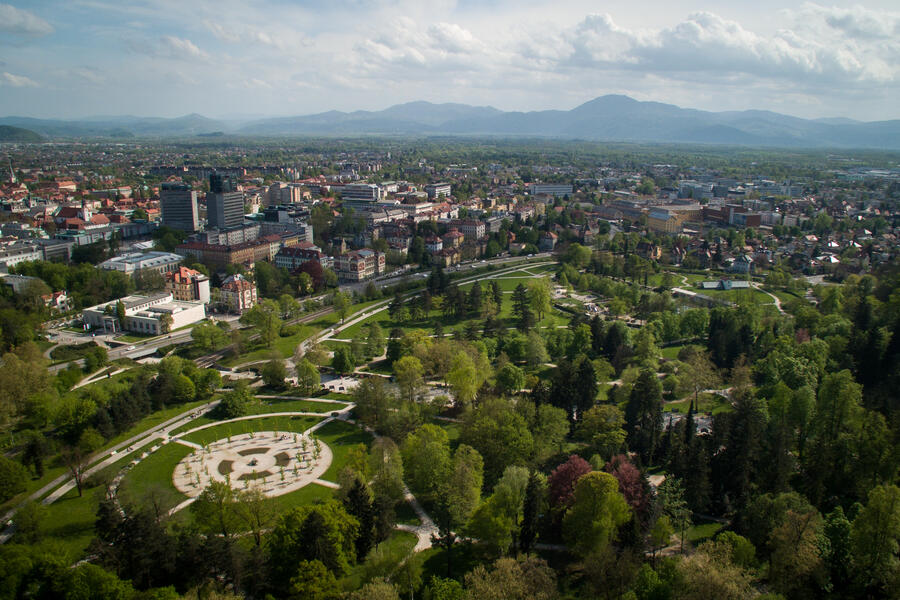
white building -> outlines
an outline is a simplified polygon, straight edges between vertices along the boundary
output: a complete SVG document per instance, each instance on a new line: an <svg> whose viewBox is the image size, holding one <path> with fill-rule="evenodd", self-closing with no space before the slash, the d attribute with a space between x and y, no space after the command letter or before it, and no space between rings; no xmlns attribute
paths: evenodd
<svg viewBox="0 0 900 600"><path fill-rule="evenodd" d="M116 270L130 275L142 270L153 270L163 274L177 270L179 263L184 259L180 255L166 252L153 251L145 253L130 253L111 258L99 264L98 267L105 270Z"/></svg>
<svg viewBox="0 0 900 600"><path fill-rule="evenodd" d="M201 303L175 301L171 292L160 292L148 295L134 295L91 307L83 310L83 321L90 329L110 333L126 331L150 335L158 335L165 332L164 320L166 315L172 318L167 330L171 331L200 321L206 318L205 306ZM120 323L117 313L117 306L120 301L123 305L125 314L125 323Z"/></svg>

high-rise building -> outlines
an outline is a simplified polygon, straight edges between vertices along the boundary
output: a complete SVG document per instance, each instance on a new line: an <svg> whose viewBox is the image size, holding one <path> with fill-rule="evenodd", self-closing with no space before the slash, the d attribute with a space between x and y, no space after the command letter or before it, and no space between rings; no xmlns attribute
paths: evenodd
<svg viewBox="0 0 900 600"><path fill-rule="evenodd" d="M210 177L210 191L207 195L207 213L208 225L210 229L225 229L242 226L244 217L244 203L243 192L236 190L236 186L231 177L212 173Z"/></svg>
<svg viewBox="0 0 900 600"><path fill-rule="evenodd" d="M183 183L168 182L161 185L160 194L160 205L162 213L162 225L192 233L198 230L199 226L197 195L190 185Z"/></svg>

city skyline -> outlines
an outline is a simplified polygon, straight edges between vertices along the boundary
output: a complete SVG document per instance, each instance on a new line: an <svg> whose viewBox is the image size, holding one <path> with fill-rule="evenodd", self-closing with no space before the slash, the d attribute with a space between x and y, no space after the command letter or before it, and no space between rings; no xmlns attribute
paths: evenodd
<svg viewBox="0 0 900 600"><path fill-rule="evenodd" d="M571 1L547 5L535 2L437 2L424 7L412 2L347 1L320 7L311 3L270 0L250 8L238 2L125 2L36 0L0 4L0 115L67 118L126 114L167 117L196 113L218 118L306 115L331 110L377 110L408 101L455 102L514 110L568 109L607 93L713 111L764 109L806 118L845 117L866 121L900 118L896 105L900 83L900 15L889 2L871 1L867 5L759 2L749 8L737 3L689 2L644 2L639 6Z"/></svg>

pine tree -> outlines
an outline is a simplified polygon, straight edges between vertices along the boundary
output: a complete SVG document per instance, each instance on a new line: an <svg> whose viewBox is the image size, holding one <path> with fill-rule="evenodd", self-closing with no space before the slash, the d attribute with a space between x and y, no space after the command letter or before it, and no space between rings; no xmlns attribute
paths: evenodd
<svg viewBox="0 0 900 600"><path fill-rule="evenodd" d="M522 553L527 554L531 551L537 538L538 532L538 522L540 514L542 494L541 485L541 481L537 471L532 471L529 478L525 493L523 505L523 517L520 525L519 546Z"/></svg>
<svg viewBox="0 0 900 600"><path fill-rule="evenodd" d="M357 478L348 492L344 501L344 505L348 513L356 518L359 522L359 534L355 541L357 561L362 561L375 544L375 512L373 506L371 494L366 484Z"/></svg>

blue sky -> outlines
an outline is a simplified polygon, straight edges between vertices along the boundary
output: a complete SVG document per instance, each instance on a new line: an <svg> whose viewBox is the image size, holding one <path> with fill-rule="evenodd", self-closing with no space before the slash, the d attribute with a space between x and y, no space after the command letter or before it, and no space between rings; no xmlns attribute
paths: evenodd
<svg viewBox="0 0 900 600"><path fill-rule="evenodd" d="M194 112L214 117L306 114L328 110L380 109L396 103L416 100L491 105L504 110L568 109L602 94L615 93L707 110L765 109L806 117L844 116L863 120L900 119L900 9L894 0L828 4L763 0L751 2L661 0L621 2L561 0L555 2L448 0L350 0L323 2L279 0L33 0L0 2L0 114L63 118L99 115L177 116Z"/></svg>

